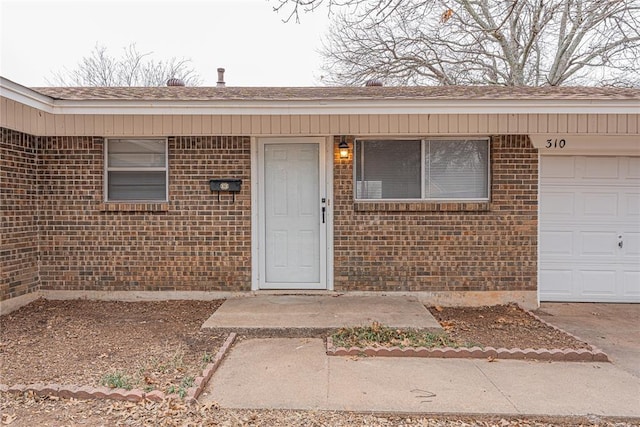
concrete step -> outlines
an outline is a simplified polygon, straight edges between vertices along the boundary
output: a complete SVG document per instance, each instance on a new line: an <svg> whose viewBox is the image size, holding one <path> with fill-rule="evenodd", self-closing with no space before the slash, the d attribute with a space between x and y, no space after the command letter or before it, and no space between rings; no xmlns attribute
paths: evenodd
<svg viewBox="0 0 640 427"><path fill-rule="evenodd" d="M292 329L325 330L343 327L366 326L376 321L388 327L425 329L435 331L442 331L441 326L431 314L416 298L403 296L357 296L343 295L337 296L315 295L259 295L261 296L241 297L226 300L211 317L204 322L201 328L217 328L243 330L250 329Z"/></svg>

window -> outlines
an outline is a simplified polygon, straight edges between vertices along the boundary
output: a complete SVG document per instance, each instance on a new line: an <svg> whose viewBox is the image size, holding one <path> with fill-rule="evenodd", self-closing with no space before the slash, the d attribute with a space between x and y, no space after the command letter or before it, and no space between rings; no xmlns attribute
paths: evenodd
<svg viewBox="0 0 640 427"><path fill-rule="evenodd" d="M107 139L106 144L105 154L106 174L106 201L167 201L168 178L167 167L167 139Z"/></svg>
<svg viewBox="0 0 640 427"><path fill-rule="evenodd" d="M489 143L487 139L426 139L422 140L356 140L355 155L355 199L416 199L439 200L487 200L489 196Z"/></svg>

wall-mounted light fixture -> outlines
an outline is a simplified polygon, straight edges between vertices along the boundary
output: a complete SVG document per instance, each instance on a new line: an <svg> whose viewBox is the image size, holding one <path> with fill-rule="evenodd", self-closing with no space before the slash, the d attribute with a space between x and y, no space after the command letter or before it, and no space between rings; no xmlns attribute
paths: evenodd
<svg viewBox="0 0 640 427"><path fill-rule="evenodd" d="M345 136L341 136L341 141L338 146L341 160L342 159L348 159L349 155L349 145L346 141Z"/></svg>

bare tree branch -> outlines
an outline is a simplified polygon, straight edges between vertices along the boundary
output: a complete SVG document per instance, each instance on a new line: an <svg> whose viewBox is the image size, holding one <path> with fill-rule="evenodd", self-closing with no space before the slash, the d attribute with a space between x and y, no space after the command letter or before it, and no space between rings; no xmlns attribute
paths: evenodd
<svg viewBox="0 0 640 427"><path fill-rule="evenodd" d="M492 84L517 86L526 85L606 84L627 85L640 81L640 0L341 0L278 0L280 9L310 11L322 4L334 9L333 22L320 50L324 58L325 84L361 85L370 78L384 78L387 84Z"/></svg>
<svg viewBox="0 0 640 427"><path fill-rule="evenodd" d="M200 77L190 65L190 60L172 58L165 61L156 61L151 57L152 52L140 53L133 43L125 48L122 56L118 58L108 54L106 47L97 44L89 56L84 56L74 69L66 69L54 73L52 79L47 83L57 86L164 86L168 79L176 77L184 81L187 86L198 86L201 82Z"/></svg>

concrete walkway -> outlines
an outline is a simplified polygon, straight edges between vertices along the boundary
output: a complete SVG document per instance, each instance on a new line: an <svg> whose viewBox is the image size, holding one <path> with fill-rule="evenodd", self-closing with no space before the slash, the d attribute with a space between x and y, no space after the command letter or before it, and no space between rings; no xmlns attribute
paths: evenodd
<svg viewBox="0 0 640 427"><path fill-rule="evenodd" d="M493 362L485 360L403 358L355 358L326 356L324 340L303 338L250 339L238 343L211 381L200 401L217 401L222 407L237 408L324 409L329 410L488 414L567 415L596 415L640 417L640 379L608 363L558 363L502 360Z"/></svg>
<svg viewBox="0 0 640 427"><path fill-rule="evenodd" d="M424 306L415 298L399 296L345 296L309 295L263 295L259 296L227 299L201 327L206 328L263 329L293 328L308 329L322 329L370 325L374 320L391 327L405 327L441 330L441 326Z"/></svg>
<svg viewBox="0 0 640 427"><path fill-rule="evenodd" d="M237 344L215 374L200 401L214 401L229 408L266 408L437 413L550 415L595 415L640 417L640 362L640 343L637 337L639 305L591 305L543 304L543 317L606 351L615 363L542 362L501 360L492 362L485 360L406 358L361 358L326 356L325 341L315 338L248 339ZM262 295L227 300L203 326L212 328L249 329L323 329L369 324L374 320L390 326L439 329L439 325L418 300L407 297L320 296Z"/></svg>
<svg viewBox="0 0 640 427"><path fill-rule="evenodd" d="M616 365L640 378L640 304L571 303L542 303L538 314L547 321L563 329L600 348L609 355L611 361Z"/></svg>

